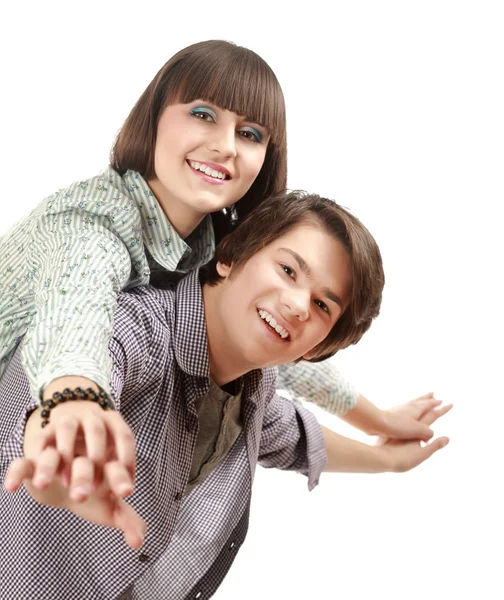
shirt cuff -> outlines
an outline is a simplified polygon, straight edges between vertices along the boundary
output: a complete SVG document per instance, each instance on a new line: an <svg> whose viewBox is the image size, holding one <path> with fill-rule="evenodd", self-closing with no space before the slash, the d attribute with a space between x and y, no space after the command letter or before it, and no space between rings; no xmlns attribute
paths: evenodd
<svg viewBox="0 0 504 600"><path fill-rule="evenodd" d="M38 406L36 402L32 400L24 410L15 427L11 434L7 439L1 451L1 462L3 466L4 462L6 466L16 459L24 457L24 436L26 424L28 419L32 413Z"/></svg>
<svg viewBox="0 0 504 600"><path fill-rule="evenodd" d="M319 483L320 476L327 461L327 457L322 430L316 418L311 412L300 406L296 406L296 410L303 423L305 434L307 451L307 468L299 471L308 477L308 488L311 492Z"/></svg>
<svg viewBox="0 0 504 600"><path fill-rule="evenodd" d="M54 363L47 366L39 373L34 388L31 389L34 397L41 404L43 391L50 382L59 377L74 376L84 377L91 380L96 384L111 397L109 375L104 373L103 366L100 370L97 360L85 358L80 355L65 354L63 358Z"/></svg>

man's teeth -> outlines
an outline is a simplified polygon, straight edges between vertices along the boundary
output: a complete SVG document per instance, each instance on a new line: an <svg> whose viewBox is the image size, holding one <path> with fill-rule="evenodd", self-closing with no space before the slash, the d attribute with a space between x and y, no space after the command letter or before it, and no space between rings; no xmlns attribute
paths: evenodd
<svg viewBox="0 0 504 600"><path fill-rule="evenodd" d="M276 321L269 313L263 310L258 310L259 314L261 318L267 322L271 328L275 330L280 336L283 340L289 337L288 332L280 325Z"/></svg>
<svg viewBox="0 0 504 600"><path fill-rule="evenodd" d="M194 161L190 161L189 164L193 169L198 170L204 173L208 176L224 180L226 178L226 174L222 172L216 170L204 164Z"/></svg>

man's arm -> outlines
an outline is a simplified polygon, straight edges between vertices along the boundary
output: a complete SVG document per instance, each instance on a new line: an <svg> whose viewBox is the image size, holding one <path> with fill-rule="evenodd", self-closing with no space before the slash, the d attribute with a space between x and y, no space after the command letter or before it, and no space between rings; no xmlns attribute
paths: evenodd
<svg viewBox="0 0 504 600"><path fill-rule="evenodd" d="M258 461L263 467L298 471L308 476L308 486L311 491L317 484L324 465L327 460L321 428L313 414L301 406L276 394L273 389L266 405L262 426L260 441Z"/></svg>

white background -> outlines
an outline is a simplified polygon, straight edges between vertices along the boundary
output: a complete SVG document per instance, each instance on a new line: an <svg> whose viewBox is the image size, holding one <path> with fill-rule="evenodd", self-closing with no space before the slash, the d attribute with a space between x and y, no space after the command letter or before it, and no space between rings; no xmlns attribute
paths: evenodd
<svg viewBox="0 0 504 600"><path fill-rule="evenodd" d="M256 478L249 537L216 597L221 600L266 598L419 599L504 598L504 586L500 572L503 545L502 432L502 225L504 130L504 21L501 2L400 1L396 2L178 2L103 2L11 2L0 9L0 98L1 232L48 194L78 179L90 177L106 166L111 142L140 93L168 58L187 44L211 38L227 39L254 49L271 65L283 86L288 108L289 185L336 198L364 221L381 245L387 279L381 315L363 341L335 358L342 371L372 401L385 408L431 390L456 407L436 428L436 433L451 436L451 445L413 472L400 475L325 475L316 491L307 494L304 476L260 470ZM324 423L343 433L354 433L341 422L317 411Z"/></svg>

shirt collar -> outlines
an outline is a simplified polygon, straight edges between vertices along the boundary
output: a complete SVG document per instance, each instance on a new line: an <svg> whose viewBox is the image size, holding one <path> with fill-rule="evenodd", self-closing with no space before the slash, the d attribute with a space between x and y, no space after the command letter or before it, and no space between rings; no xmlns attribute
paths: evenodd
<svg viewBox="0 0 504 600"><path fill-rule="evenodd" d="M188 244L178 235L163 211L154 194L147 183L137 171L128 170L122 178L129 195L138 207L141 216L142 224L143 241L154 260L166 269L170 271L188 272L206 263L213 257L215 250L215 243L213 227L210 215L207 215L196 229L188 238Z"/></svg>
<svg viewBox="0 0 504 600"><path fill-rule="evenodd" d="M176 288L175 345L175 354L177 362L182 370L188 374L195 377L210 378L207 335L202 290L199 280L198 271L194 270L181 280Z"/></svg>

